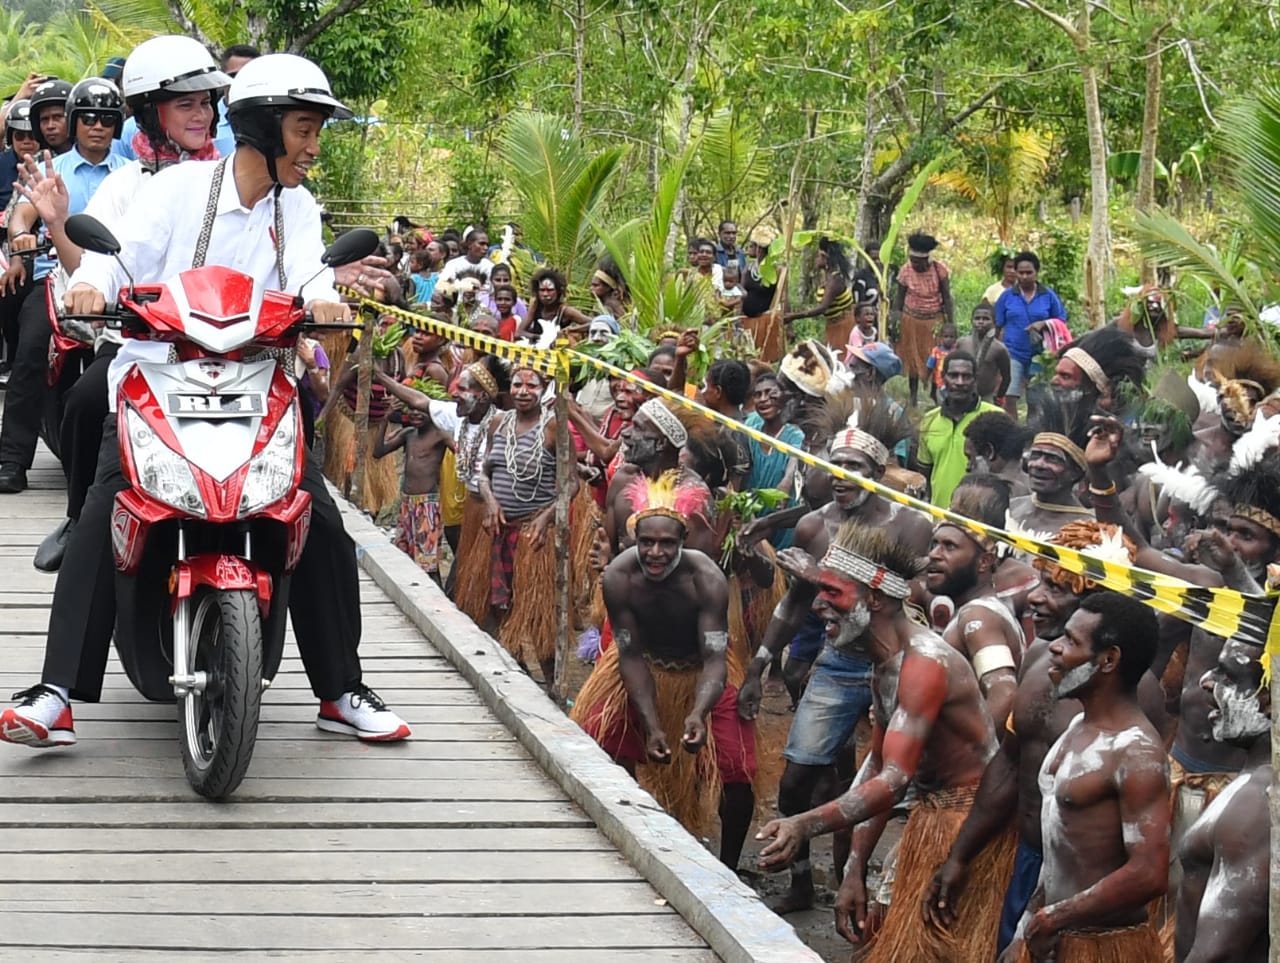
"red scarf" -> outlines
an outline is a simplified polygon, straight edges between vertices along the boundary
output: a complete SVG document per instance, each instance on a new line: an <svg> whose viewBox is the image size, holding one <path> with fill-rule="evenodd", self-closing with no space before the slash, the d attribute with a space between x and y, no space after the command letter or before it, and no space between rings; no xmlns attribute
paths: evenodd
<svg viewBox="0 0 1280 963"><path fill-rule="evenodd" d="M152 142L143 131L139 130L131 140L131 146L136 156L144 166L154 170L159 170L184 160L217 160L221 155L210 137L198 151L189 153L181 152L174 143L167 140L158 148L154 147Z"/></svg>

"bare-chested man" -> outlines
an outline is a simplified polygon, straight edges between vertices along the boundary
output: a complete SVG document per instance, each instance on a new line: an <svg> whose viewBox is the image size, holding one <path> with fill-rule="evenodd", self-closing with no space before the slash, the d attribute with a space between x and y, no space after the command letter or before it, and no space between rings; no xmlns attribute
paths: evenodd
<svg viewBox="0 0 1280 963"><path fill-rule="evenodd" d="M1269 792L1272 780L1270 733L1270 689L1262 683L1261 650L1238 640L1227 640L1216 664L1201 680L1215 707L1210 713L1214 740L1233 744L1247 753L1243 772L1212 802L1183 838L1179 852L1184 873L1178 895L1175 952L1176 963L1209 963L1229 960L1235 963L1267 963L1269 950L1268 915L1270 844Z"/></svg>
<svg viewBox="0 0 1280 963"><path fill-rule="evenodd" d="M997 399L1002 399L1011 381L1010 373L1011 369L1008 349L995 334L995 312L992 304L982 301L973 308L971 318L971 334L960 338L956 344L956 349L967 352L974 357L976 389L980 400L991 403L997 403Z"/></svg>
<svg viewBox="0 0 1280 963"><path fill-rule="evenodd" d="M918 557L927 549L930 529L927 517L872 493L850 481L832 479L832 502L805 516L796 529L795 546L778 554L779 566L794 577L765 632L763 644L750 663L739 699L739 712L745 720L757 717L761 699L761 675L774 656L795 639L810 613L820 588L817 563L842 525L852 522L875 528L892 529L905 550ZM860 721L866 718L871 701L872 660L860 638L852 637L835 643L829 633L823 641L793 719L784 753L786 764L779 786L779 811L792 816L813 806L815 791ZM832 437L830 463L878 482L883 477L901 424L887 408L867 403L861 422L867 429L845 429ZM812 906L814 892L807 842L792 868L791 891L775 908L781 914ZM843 860L837 859L837 875L843 868ZM839 791L832 785L825 799Z"/></svg>
<svg viewBox="0 0 1280 963"><path fill-rule="evenodd" d="M1111 592L1097 592L1085 598L1066 624L1064 634L1049 646L1049 675L1059 698L1077 698L1084 708L1049 751L1040 770L1041 821L1044 861L1038 886L1019 926L1019 935L1001 959L1085 963L1122 959L1129 963L1159 963L1163 957L1159 938L1148 917L1148 903L1165 892L1169 843L1168 768L1161 737L1137 703L1137 686L1151 665L1159 633L1154 611L1139 601Z"/></svg>
<svg viewBox="0 0 1280 963"><path fill-rule="evenodd" d="M1019 843L1017 858L1005 897L998 947L1001 951L1012 941L1016 927L1036 887L1042 863L1040 769L1047 752L1083 707L1073 698L1057 699L1048 672L1051 643L1062 636L1067 621L1087 594L1100 590L1096 583L1039 558L1034 564L1042 579L1027 599L1037 637L1023 654L1012 714L1000 740L1000 750L985 770L974 805L944 864L937 870L924 909L942 925L951 923L950 909L964 885L968 866L990 841L998 838L1010 823L1016 821ZM1119 528L1083 520L1064 527L1052 541L1096 558L1132 565L1135 545L1120 536ZM1148 671L1139 686L1139 701L1148 717L1162 731L1166 721L1160 682Z"/></svg>
<svg viewBox="0 0 1280 963"><path fill-rule="evenodd" d="M450 434L435 425L427 411L400 408L379 423L373 451L374 458L382 458L403 447L405 454L396 536L393 542L439 584L440 543L443 527L439 495L440 472L445 453L453 445ZM388 425L392 415L398 415L402 422L388 438Z"/></svg>
<svg viewBox="0 0 1280 963"><path fill-rule="evenodd" d="M661 804L693 831L702 831L717 781L720 785L721 861L736 869L753 810L754 744L752 727L736 715L737 694L728 669L728 582L716 563L703 553L685 548L688 511L701 503L700 492L683 488L674 473L646 484L647 493L628 522L635 544L613 559L603 574L602 588L616 643L605 652L579 693L571 717L634 776L638 763L653 763L646 784ZM680 746L671 744L679 732Z"/></svg>
<svg viewBox="0 0 1280 963"><path fill-rule="evenodd" d="M1260 594L1268 563L1280 561L1280 453L1272 451L1243 472L1214 479L1222 506L1211 531L1193 532L1182 546L1185 557L1199 565L1180 562L1143 544L1135 525L1126 524L1126 531L1139 543L1138 566L1207 586L1224 585L1249 594ZM1245 751L1234 744L1213 740L1210 714L1213 709L1211 696L1198 681L1218 663L1224 640L1197 627L1190 630L1178 704L1178 724L1170 754L1173 789L1172 844L1175 853L1184 834L1204 810L1242 769ZM1121 508L1105 470L1123 442L1123 428L1116 419L1100 419L1086 449L1095 509L1099 520L1125 524L1131 522ZM1176 862L1170 867L1169 894L1175 894L1180 884L1181 868Z"/></svg>
<svg viewBox="0 0 1280 963"><path fill-rule="evenodd" d="M902 800L913 780L919 795L900 842L893 903L865 962L870 963L989 960L993 957L999 909L998 881L1006 879L1014 856L1011 834L1003 847L991 847L971 868L974 884L959 904L956 925L946 931L922 923L919 908L940 845L949 846L973 800L979 778L996 749L994 728L984 698L968 661L933 632L909 620L902 606L918 560L890 531L851 524L841 528L821 563L815 611L827 622L829 641L861 640L875 664L873 734L869 755L850 790L840 798L808 812L768 823L757 838L772 840L761 852L761 865L771 871L793 862L808 839L847 827L854 827L852 852L836 904L836 929L854 943L866 936L865 867L893 807Z"/></svg>
<svg viewBox="0 0 1280 963"><path fill-rule="evenodd" d="M969 661L979 682L997 731L1003 731L1011 708L1016 687L1016 672L1023 646L1023 632L1008 606L997 597L993 578L996 564L996 545L994 540L976 534L955 524L944 521L935 525L928 557L926 583L931 594L950 597L955 605L954 616L943 632L943 638Z"/></svg>

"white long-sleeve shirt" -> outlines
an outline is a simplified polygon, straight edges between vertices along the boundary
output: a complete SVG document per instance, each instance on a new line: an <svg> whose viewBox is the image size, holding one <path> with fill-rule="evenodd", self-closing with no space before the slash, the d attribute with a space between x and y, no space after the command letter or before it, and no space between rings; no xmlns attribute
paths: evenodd
<svg viewBox="0 0 1280 963"><path fill-rule="evenodd" d="M289 293L299 293L299 288L320 272L304 291L307 300L339 301L331 269L322 269L321 258L324 249L318 205L304 187L292 188L267 196L248 209L241 205L232 161L228 162L217 204L205 264L233 268L255 279L255 301L265 289L278 289L274 203L281 204L284 239L283 264ZM165 282L191 267L218 161L188 161L167 169L147 179L129 204L127 213L111 227L121 245L120 257L138 285ZM102 292L110 303L129 279L113 257L86 252L69 284L85 283ZM163 360L168 354L168 344L127 339L107 373L111 410L115 410L116 391L129 366L139 360Z"/></svg>

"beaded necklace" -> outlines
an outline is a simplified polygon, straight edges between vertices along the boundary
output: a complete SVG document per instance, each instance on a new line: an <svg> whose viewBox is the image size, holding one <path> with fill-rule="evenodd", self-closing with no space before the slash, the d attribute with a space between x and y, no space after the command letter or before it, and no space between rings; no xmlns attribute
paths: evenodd
<svg viewBox="0 0 1280 963"><path fill-rule="evenodd" d="M543 472L543 447L541 440L551 416L550 410L542 409L536 429L539 440L532 448L530 456L522 467L517 456L517 414L514 410L507 413L499 427L504 437L504 459L507 470L512 480L512 493L517 500L530 503L537 496ZM529 495L522 495L520 489L523 483L533 482L528 488Z"/></svg>

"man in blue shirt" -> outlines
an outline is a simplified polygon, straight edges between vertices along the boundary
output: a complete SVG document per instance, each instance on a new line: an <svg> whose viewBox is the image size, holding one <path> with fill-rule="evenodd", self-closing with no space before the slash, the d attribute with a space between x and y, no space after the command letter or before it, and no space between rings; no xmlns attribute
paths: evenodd
<svg viewBox="0 0 1280 963"><path fill-rule="evenodd" d="M1011 382L1006 392L1005 410L1016 420L1018 400L1022 395L1028 380L1032 361L1039 352L1046 321L1055 318L1067 321L1067 312L1056 292L1038 282L1039 258L1031 251L1022 251L1014 257L1018 282L1000 295L995 306L995 320L997 335L1005 345L1010 356Z"/></svg>
<svg viewBox="0 0 1280 963"><path fill-rule="evenodd" d="M721 222L718 228L719 243L715 244L715 257L716 263L723 267L727 265L732 261L738 265L740 273L746 271L746 256L744 251L736 245L738 230L736 223L730 220L726 220Z"/></svg>
<svg viewBox="0 0 1280 963"><path fill-rule="evenodd" d="M33 285L18 311L18 345L5 395L3 422L0 426L0 493L18 493L27 487L26 470L31 466L37 439L45 387L50 327L46 302L46 287L57 266L55 251L37 256L32 267ZM53 181L52 188L40 201L43 209L47 202L57 209L58 221L84 210L93 194L110 172L124 166L129 161L112 151L112 142L123 126L123 101L116 86L100 78L91 78L76 84L66 102L67 123L74 138L74 148L52 160L46 153L44 177ZM11 252L34 250L41 238L53 231L60 232L61 224L41 223L30 187L18 186L23 196L7 226Z"/></svg>

